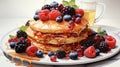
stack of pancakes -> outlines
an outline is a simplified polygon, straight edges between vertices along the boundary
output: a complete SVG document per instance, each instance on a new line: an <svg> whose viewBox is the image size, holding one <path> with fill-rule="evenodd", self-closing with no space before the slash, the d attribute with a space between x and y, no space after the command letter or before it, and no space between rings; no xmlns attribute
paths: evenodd
<svg viewBox="0 0 120 67"><path fill-rule="evenodd" d="M26 32L28 36L31 40L33 45L37 46L39 49L44 51L44 53L46 53L50 51L53 51L54 52L60 49L62 49L66 51L67 52L74 51L75 49L80 47L79 41L80 42L82 40L86 39L88 36L88 31L87 33L88 26L88 22L84 19L82 17L81 23L77 24L78 23L74 23L75 25L73 29L71 30L69 27L69 22L63 21L60 23L53 20L43 21L39 20L35 21L36 20L30 20L29 23L30 24L27 29Z"/></svg>

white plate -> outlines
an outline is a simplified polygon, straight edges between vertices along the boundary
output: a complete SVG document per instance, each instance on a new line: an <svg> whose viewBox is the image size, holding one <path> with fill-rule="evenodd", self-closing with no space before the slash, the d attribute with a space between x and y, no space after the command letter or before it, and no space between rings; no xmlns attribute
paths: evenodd
<svg viewBox="0 0 120 67"><path fill-rule="evenodd" d="M120 40L120 36L119 38L117 34L120 32L120 30L118 28L107 26L100 25L96 25L92 27L95 31L98 27L101 27L106 30L109 34L116 38L117 42L117 44L116 48L111 50L110 52L106 53L101 53L100 56L95 57L97 58L89 58L85 57L85 56L80 58L79 60L69 60L71 59L68 60L58 59L58 62L51 62L48 56L43 57L45 58L40 59L40 61L34 61L33 59L32 63L38 64L53 65L70 65L83 64L95 62L103 60L111 57L118 53L120 50L120 42L117 40ZM15 29L10 31L5 35L3 37L1 41L1 45L0 45L3 51L3 52L7 54L10 50L7 50L5 44L9 38L10 33L11 34L15 34L18 29L17 28ZM15 57L18 58L19 60L19 57Z"/></svg>

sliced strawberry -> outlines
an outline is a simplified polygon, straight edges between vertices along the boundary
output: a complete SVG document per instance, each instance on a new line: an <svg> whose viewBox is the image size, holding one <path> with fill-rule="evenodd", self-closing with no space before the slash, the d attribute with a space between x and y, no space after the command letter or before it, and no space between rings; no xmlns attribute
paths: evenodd
<svg viewBox="0 0 120 67"><path fill-rule="evenodd" d="M84 16L84 10L82 9L76 9L76 15L78 14L82 14L80 15Z"/></svg>
<svg viewBox="0 0 120 67"><path fill-rule="evenodd" d="M95 46L91 46L89 47L84 51L84 55L89 58L93 58L96 57L96 51L94 47Z"/></svg>
<svg viewBox="0 0 120 67"><path fill-rule="evenodd" d="M110 49L112 49L116 47L116 39L113 37L109 35L107 36L105 36L105 40L107 43Z"/></svg>
<svg viewBox="0 0 120 67"><path fill-rule="evenodd" d="M30 56L35 57L36 55L36 51L37 53L38 49L36 46L29 46L26 50L27 55Z"/></svg>

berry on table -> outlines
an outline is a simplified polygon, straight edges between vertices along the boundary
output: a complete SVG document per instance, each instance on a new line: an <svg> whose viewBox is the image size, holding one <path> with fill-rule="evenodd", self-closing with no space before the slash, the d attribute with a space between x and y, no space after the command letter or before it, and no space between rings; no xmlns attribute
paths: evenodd
<svg viewBox="0 0 120 67"><path fill-rule="evenodd" d="M99 56L100 54L100 50L98 49L96 49L96 56Z"/></svg>
<svg viewBox="0 0 120 67"><path fill-rule="evenodd" d="M61 12L57 10L53 10L48 14L50 15L48 15L50 20L56 20L57 17L61 16Z"/></svg>
<svg viewBox="0 0 120 67"><path fill-rule="evenodd" d="M36 56L40 58L43 58L43 52L39 50L36 52Z"/></svg>
<svg viewBox="0 0 120 67"><path fill-rule="evenodd" d="M70 15L64 15L63 18L65 21L69 21L73 19L72 18Z"/></svg>
<svg viewBox="0 0 120 67"><path fill-rule="evenodd" d="M89 58L93 58L96 57L96 51L94 47L95 46L92 46L88 47L86 50L85 48L84 55L85 56Z"/></svg>
<svg viewBox="0 0 120 67"><path fill-rule="evenodd" d="M27 36L26 32L25 32L21 30L17 31L17 36L18 38L22 37L27 38Z"/></svg>
<svg viewBox="0 0 120 67"><path fill-rule="evenodd" d="M29 46L26 50L27 55L30 56L35 57L36 55L36 51L37 53L38 49L36 46Z"/></svg>
<svg viewBox="0 0 120 67"><path fill-rule="evenodd" d="M60 16L56 18L57 23L58 22L62 22L63 20L64 19Z"/></svg>
<svg viewBox="0 0 120 67"><path fill-rule="evenodd" d="M94 38L94 43L98 44L102 41L105 41L104 37L99 34L96 34Z"/></svg>
<svg viewBox="0 0 120 67"><path fill-rule="evenodd" d="M69 58L73 60L77 60L78 58L78 53L76 52L73 52L69 53Z"/></svg>
<svg viewBox="0 0 120 67"><path fill-rule="evenodd" d="M104 52L104 53L109 51L109 47L107 43L105 41L101 41L103 42L100 42L100 44L98 48L100 51L100 52Z"/></svg>
<svg viewBox="0 0 120 67"><path fill-rule="evenodd" d="M116 46L116 39L113 37L109 35L107 36L105 36L105 40L106 42L110 48L111 49L115 48Z"/></svg>
<svg viewBox="0 0 120 67"><path fill-rule="evenodd" d="M81 18L79 17L78 16L75 20L75 22L79 24L80 22L81 24Z"/></svg>
<svg viewBox="0 0 120 67"><path fill-rule="evenodd" d="M15 45L15 52L18 53L24 53L26 50L28 46L26 44L22 43Z"/></svg>
<svg viewBox="0 0 120 67"><path fill-rule="evenodd" d="M50 57L54 55L54 52L50 51L49 53L48 51L48 56Z"/></svg>
<svg viewBox="0 0 120 67"><path fill-rule="evenodd" d="M65 57L66 57L66 52L63 50L57 50L56 53L57 58L61 59Z"/></svg>
<svg viewBox="0 0 120 67"><path fill-rule="evenodd" d="M53 62L57 62L57 57L54 55L50 57L50 60Z"/></svg>
<svg viewBox="0 0 120 67"><path fill-rule="evenodd" d="M10 46L13 50L16 44L16 42L10 42Z"/></svg>

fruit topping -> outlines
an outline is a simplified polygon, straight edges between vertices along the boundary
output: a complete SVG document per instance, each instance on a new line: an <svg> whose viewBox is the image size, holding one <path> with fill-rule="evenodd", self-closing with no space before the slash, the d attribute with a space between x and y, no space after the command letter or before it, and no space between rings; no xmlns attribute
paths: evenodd
<svg viewBox="0 0 120 67"><path fill-rule="evenodd" d="M22 37L27 38L27 36L26 32L25 32L21 30L17 31L17 36L18 38Z"/></svg>
<svg viewBox="0 0 120 67"><path fill-rule="evenodd" d="M40 18L39 17L38 15L34 15L33 19L34 17L34 21L35 19L36 21Z"/></svg>
<svg viewBox="0 0 120 67"><path fill-rule="evenodd" d="M92 46L88 47L86 50L85 48L84 55L89 58L93 58L96 57L96 51L94 47L95 46Z"/></svg>
<svg viewBox="0 0 120 67"><path fill-rule="evenodd" d="M72 17L69 15L64 15L63 19L66 21L68 21L72 20Z"/></svg>
<svg viewBox="0 0 120 67"><path fill-rule="evenodd" d="M43 58L43 52L39 50L36 52L36 56L40 58Z"/></svg>
<svg viewBox="0 0 120 67"><path fill-rule="evenodd" d="M56 53L57 58L61 59L65 57L66 57L66 52L63 50L57 50Z"/></svg>
<svg viewBox="0 0 120 67"><path fill-rule="evenodd" d="M39 15L38 13L40 19L43 21L45 21L49 20L48 14L51 12L47 9L46 9L44 10L39 11Z"/></svg>
<svg viewBox="0 0 120 67"><path fill-rule="evenodd" d="M42 10L46 9L50 10L51 8L51 6L47 4L43 6L42 9Z"/></svg>
<svg viewBox="0 0 120 67"><path fill-rule="evenodd" d="M57 23L58 22L62 22L63 20L64 19L60 16L56 18Z"/></svg>
<svg viewBox="0 0 120 67"><path fill-rule="evenodd" d="M62 14L63 16L66 15L71 15L71 16L75 15L75 9L73 7L69 6L65 6L62 10Z"/></svg>
<svg viewBox="0 0 120 67"><path fill-rule="evenodd" d="M59 4L55 1L50 4L52 6L50 7L57 8Z"/></svg>
<svg viewBox="0 0 120 67"><path fill-rule="evenodd" d="M107 36L105 36L105 40L106 42L110 48L111 49L115 48L116 46L116 39L113 37L109 35Z"/></svg>
<svg viewBox="0 0 120 67"><path fill-rule="evenodd" d="M38 49L36 46L29 46L26 50L27 55L30 56L35 57L36 55L36 51L37 53Z"/></svg>
<svg viewBox="0 0 120 67"><path fill-rule="evenodd" d="M57 62L57 57L54 55L50 57L50 60L53 62Z"/></svg>
<svg viewBox="0 0 120 67"><path fill-rule="evenodd" d="M26 50L28 46L27 44L23 43L17 43L17 45L15 45L15 52L18 53L24 53Z"/></svg>
<svg viewBox="0 0 120 67"><path fill-rule="evenodd" d="M68 26L71 32L74 28L75 24L73 21L69 21L69 26Z"/></svg>
<svg viewBox="0 0 120 67"><path fill-rule="evenodd" d="M61 11L62 11L63 7L64 8L63 4L61 4L58 6L58 10Z"/></svg>
<svg viewBox="0 0 120 67"><path fill-rule="evenodd" d="M100 51L100 52L104 52L105 53L109 51L109 47L107 43L105 41L101 41L103 42L100 42L100 44L98 48Z"/></svg>
<svg viewBox="0 0 120 67"><path fill-rule="evenodd" d="M84 10L82 9L76 9L75 13L76 11L76 15L81 14L79 15L84 16Z"/></svg>
<svg viewBox="0 0 120 67"><path fill-rule="evenodd" d="M80 49L77 49L78 56L81 57L83 56L84 50L82 48L78 48Z"/></svg>
<svg viewBox="0 0 120 67"><path fill-rule="evenodd" d="M57 10L52 10L49 14L49 19L52 20L56 20L57 17L61 16L61 12Z"/></svg>
<svg viewBox="0 0 120 67"><path fill-rule="evenodd" d="M29 24L30 20L28 20L25 25L25 26L29 26L30 24L30 22Z"/></svg>
<svg viewBox="0 0 120 67"><path fill-rule="evenodd" d="M79 24L80 22L81 24L81 18L79 17L78 16L75 20L75 22Z"/></svg>
<svg viewBox="0 0 120 67"><path fill-rule="evenodd" d="M82 18L82 15L81 14L77 14L76 17Z"/></svg>
<svg viewBox="0 0 120 67"><path fill-rule="evenodd" d="M78 53L76 52L72 52L69 54L69 58L73 60L77 60L78 58Z"/></svg>
<svg viewBox="0 0 120 67"><path fill-rule="evenodd" d="M94 38L94 43L98 44L102 41L105 41L104 37L99 34L96 34Z"/></svg>
<svg viewBox="0 0 120 67"><path fill-rule="evenodd" d="M50 51L49 53L48 51L48 56L50 57L54 55L54 52Z"/></svg>
<svg viewBox="0 0 120 67"><path fill-rule="evenodd" d="M10 46L13 50L16 44L16 42L10 42Z"/></svg>
<svg viewBox="0 0 120 67"><path fill-rule="evenodd" d="M100 50L98 49L96 49L96 56L99 56L100 54Z"/></svg>

